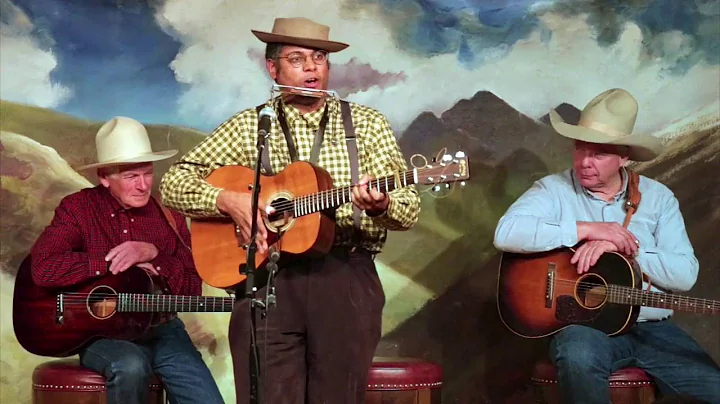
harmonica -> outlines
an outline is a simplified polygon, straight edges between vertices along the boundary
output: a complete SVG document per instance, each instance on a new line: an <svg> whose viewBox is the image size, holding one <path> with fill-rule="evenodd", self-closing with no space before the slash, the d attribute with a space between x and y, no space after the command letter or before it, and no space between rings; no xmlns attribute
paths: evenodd
<svg viewBox="0 0 720 404"><path fill-rule="evenodd" d="M271 97L272 99L275 93L297 95L320 98L325 98L329 97L333 98L337 98L337 93L332 90L323 90L299 87L282 85L275 84L272 88L271 93Z"/></svg>

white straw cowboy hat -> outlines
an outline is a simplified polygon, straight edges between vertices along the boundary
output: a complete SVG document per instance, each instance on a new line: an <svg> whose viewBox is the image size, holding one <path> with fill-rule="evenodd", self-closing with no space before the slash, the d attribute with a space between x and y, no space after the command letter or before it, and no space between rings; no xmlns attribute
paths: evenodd
<svg viewBox="0 0 720 404"><path fill-rule="evenodd" d="M98 162L80 167L77 170L82 170L116 165L158 161L169 158L177 154L178 150L172 150L153 152L146 128L139 122L130 118L120 116L114 118L102 125L96 135L96 150Z"/></svg>
<svg viewBox="0 0 720 404"><path fill-rule="evenodd" d="M271 33L254 30L250 30L259 40L265 43L280 43L324 50L328 52L338 52L350 46L344 43L329 40L329 27L301 17L294 18L276 18Z"/></svg>
<svg viewBox="0 0 720 404"><path fill-rule="evenodd" d="M553 127L559 134L569 138L591 143L598 143L629 146L630 159L636 161L650 161L662 153L663 147L661 140L654 136L638 134L632 135L638 112L638 104L634 97L625 90L616 88L605 91L591 100L582 111L577 125L572 125L565 122L556 111L550 110L550 120Z"/></svg>

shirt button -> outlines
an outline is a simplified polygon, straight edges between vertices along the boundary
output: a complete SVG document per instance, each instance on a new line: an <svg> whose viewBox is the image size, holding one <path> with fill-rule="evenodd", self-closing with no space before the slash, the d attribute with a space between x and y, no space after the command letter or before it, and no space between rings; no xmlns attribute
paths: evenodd
<svg viewBox="0 0 720 404"><path fill-rule="evenodd" d="M132 222L134 222L134 219L132 218L129 220Z"/></svg>
<svg viewBox="0 0 720 404"><path fill-rule="evenodd" d="M100 271L96 271L95 273L96 275L100 275Z"/></svg>
<svg viewBox="0 0 720 404"><path fill-rule="evenodd" d="M159 270L162 268L159 266L157 266L156 269Z"/></svg>
<svg viewBox="0 0 720 404"><path fill-rule="evenodd" d="M115 214L113 213L109 216L114 217L115 217Z"/></svg>
<svg viewBox="0 0 720 404"><path fill-rule="evenodd" d="M127 229L125 229L124 228L123 233L127 233Z"/></svg>

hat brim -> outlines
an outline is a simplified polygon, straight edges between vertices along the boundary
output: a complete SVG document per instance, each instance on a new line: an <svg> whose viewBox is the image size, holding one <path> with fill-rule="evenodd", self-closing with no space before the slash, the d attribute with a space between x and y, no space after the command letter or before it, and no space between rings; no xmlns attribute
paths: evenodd
<svg viewBox="0 0 720 404"><path fill-rule="evenodd" d="M160 161L172 157L178 153L177 149L163 151L150 153L130 158L116 159L103 162L90 164L76 168L77 171L95 168L105 167L128 164Z"/></svg>
<svg viewBox="0 0 720 404"><path fill-rule="evenodd" d="M634 161L649 161L654 159L662 153L664 147L662 141L655 136L639 134L619 137L609 135L605 133L586 127L568 124L562 118L555 110L550 110L550 121L553 128L561 135L571 139L592 143L620 145L628 146L630 149L630 154L629 158Z"/></svg>
<svg viewBox="0 0 720 404"><path fill-rule="evenodd" d="M281 43L309 48L324 50L328 52L338 52L343 50L350 45L339 42L297 37L270 33L254 30L250 31L261 41L265 43Z"/></svg>

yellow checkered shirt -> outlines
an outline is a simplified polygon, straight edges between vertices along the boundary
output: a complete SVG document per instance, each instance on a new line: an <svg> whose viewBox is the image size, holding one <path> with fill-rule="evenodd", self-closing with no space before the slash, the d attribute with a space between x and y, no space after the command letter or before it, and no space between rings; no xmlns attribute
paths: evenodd
<svg viewBox="0 0 720 404"><path fill-rule="evenodd" d="M213 170L225 165L239 165L252 168L257 157L257 113L255 108L248 108L231 117L220 125L203 141L176 162L161 179L160 191L164 204L192 218L223 216L216 206L216 199L221 189L212 186L204 180ZM382 114L371 108L350 102L351 112L357 140L359 175L368 174L378 178L408 169L388 121ZM388 230L407 230L417 222L420 210L420 199L414 185L390 191L390 203L386 213L378 217L370 217L362 213L360 246L372 252L380 252L385 242ZM351 185L350 165L339 101L331 98L328 102L329 118L317 164L328 171L333 180L333 186L338 187ZM282 106L297 150L299 160L309 161L315 134L325 108L303 115L295 107L276 101L275 108ZM275 120L267 144L272 168L276 174L292 162L281 127ZM338 207L336 214L336 246L351 246L353 227L351 202Z"/></svg>

